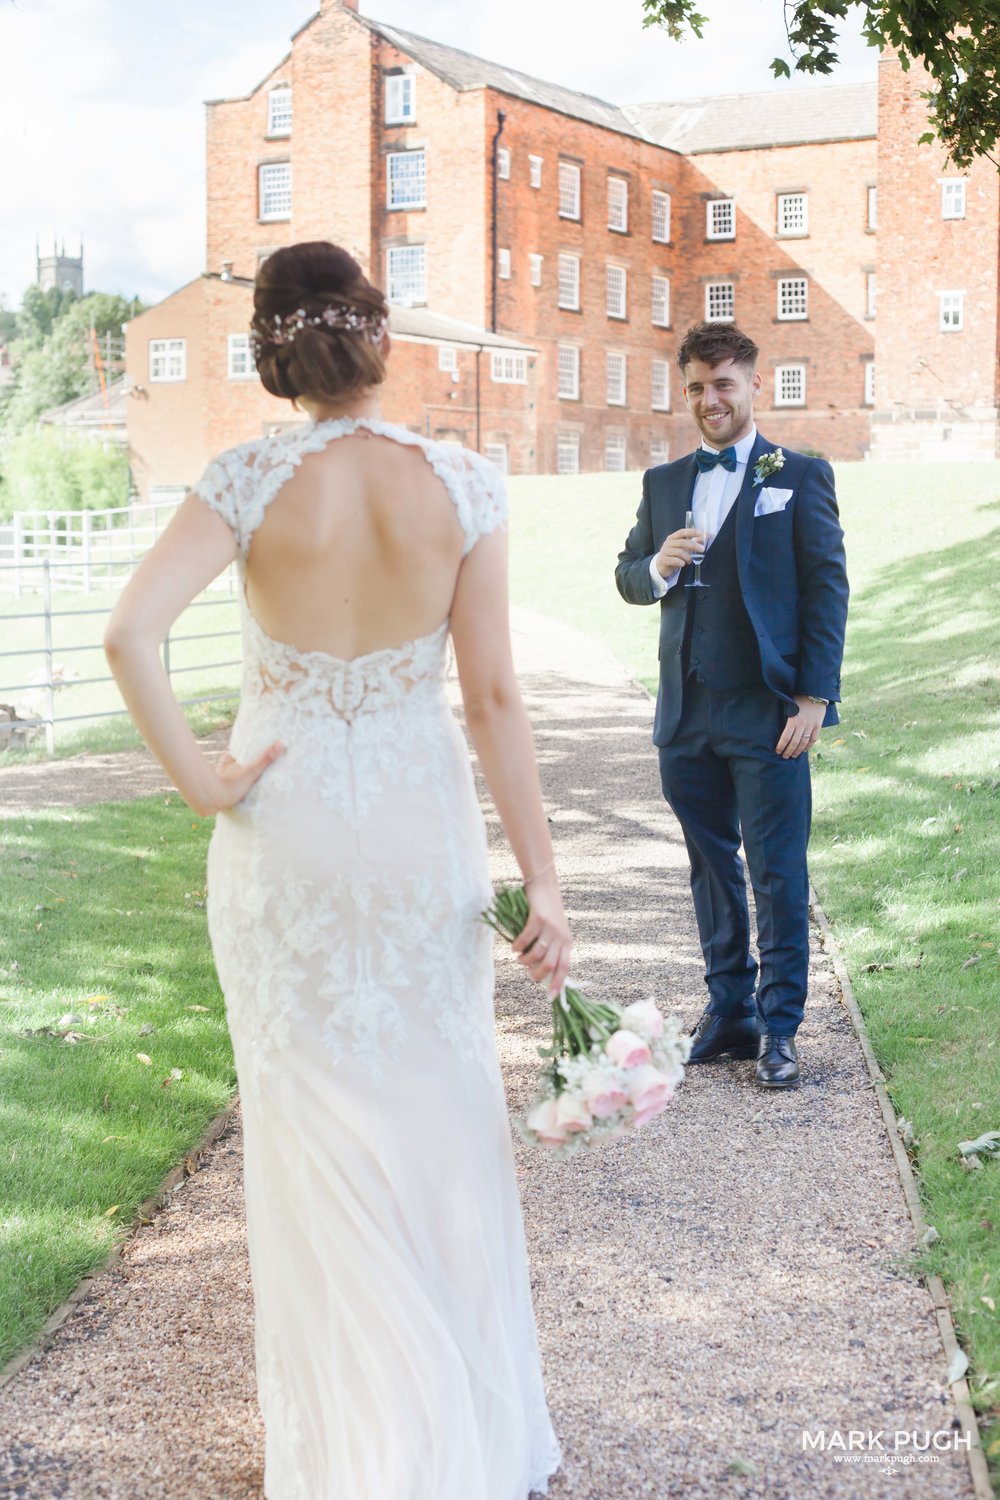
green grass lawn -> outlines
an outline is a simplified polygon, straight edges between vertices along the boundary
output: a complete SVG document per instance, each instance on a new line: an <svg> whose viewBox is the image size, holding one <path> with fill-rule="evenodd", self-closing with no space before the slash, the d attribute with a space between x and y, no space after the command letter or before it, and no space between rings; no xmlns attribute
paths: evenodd
<svg viewBox="0 0 1000 1500"><path fill-rule="evenodd" d="M231 1051L205 929L204 872L209 823L195 819L176 797L34 814L5 821L0 843L0 1165L0 1366L33 1335L84 1274L100 1263L142 1203L199 1138L211 1118L229 1102L235 1080ZM67 1030L81 1035L75 1043L62 1038Z"/></svg>
<svg viewBox="0 0 1000 1500"><path fill-rule="evenodd" d="M959 1332L972 1362L970 1377L991 1461L1000 1472L1000 1158L972 1171L962 1168L957 1143L1000 1128L1000 465L844 465L836 466L853 592L843 690L843 721L814 754L816 812L811 850L812 877L841 947L898 1115L913 1123L915 1162L928 1220L941 1236L923 1263L942 1274L949 1287ZM651 688L655 688L658 610L626 606L616 592L612 571L640 498L640 475L595 475L513 481L512 594L515 603L546 612L599 638Z"/></svg>
<svg viewBox="0 0 1000 1500"><path fill-rule="evenodd" d="M89 595L66 592L53 595L52 652L54 675L63 682L55 691L56 752L60 757L88 750L113 750L141 743L128 718L102 716L123 709L117 689L110 677L102 645L103 630L119 591L96 590ZM182 614L171 633L169 658L175 691L181 699L214 698L187 711L193 726L200 731L229 721L236 699L218 700L213 695L235 693L239 682L240 626L236 595L221 591L206 594ZM13 691L46 671L41 594L25 594L19 600L0 594L0 615L13 616L0 621L4 652L12 653L0 658L0 702L29 701L42 716L48 713L48 698L39 686ZM37 759L46 756L44 736L40 735L20 758Z"/></svg>

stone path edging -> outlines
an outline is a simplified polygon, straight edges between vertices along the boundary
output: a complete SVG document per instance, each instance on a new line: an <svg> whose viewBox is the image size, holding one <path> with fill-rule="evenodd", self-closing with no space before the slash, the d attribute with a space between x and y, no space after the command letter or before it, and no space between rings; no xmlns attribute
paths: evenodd
<svg viewBox="0 0 1000 1500"><path fill-rule="evenodd" d="M863 1014L854 994L849 974L830 924L814 890L809 887L813 916L821 934L823 946L831 961L854 1030L857 1036L879 1105L911 1219L918 1237L922 1237L928 1227L912 1166L898 1133L896 1114L888 1094L885 1081L869 1039ZM963 1435L969 1437L968 1459L976 1500L994 1500L994 1491L967 1380L964 1375L950 1384ZM925 1277L931 1296L948 1366L962 1352L957 1339L950 1300L941 1276L928 1272Z"/></svg>

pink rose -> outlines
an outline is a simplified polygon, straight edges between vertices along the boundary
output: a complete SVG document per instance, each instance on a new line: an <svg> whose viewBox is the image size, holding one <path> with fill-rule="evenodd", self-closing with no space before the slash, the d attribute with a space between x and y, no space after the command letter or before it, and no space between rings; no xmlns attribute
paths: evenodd
<svg viewBox="0 0 1000 1500"><path fill-rule="evenodd" d="M557 1118L558 1108L557 1100L553 1098L545 1100L534 1106L528 1114L526 1120L527 1127L536 1134L540 1142L545 1145L558 1146L565 1142L566 1130L558 1124Z"/></svg>
<svg viewBox="0 0 1000 1500"><path fill-rule="evenodd" d="M628 1029L620 1028L609 1037L604 1050L612 1063L625 1068L634 1068L650 1062L651 1055L649 1047L644 1039Z"/></svg>
<svg viewBox="0 0 1000 1500"><path fill-rule="evenodd" d="M608 1117L616 1113L628 1102L626 1093L618 1084L596 1069L585 1081L583 1089L583 1103L594 1118L599 1119Z"/></svg>
<svg viewBox="0 0 1000 1500"><path fill-rule="evenodd" d="M659 1070L651 1066L642 1066L636 1069L628 1085L629 1100L635 1112L633 1123L638 1126L661 1112L671 1100L674 1092L671 1080Z"/></svg>
<svg viewBox="0 0 1000 1500"><path fill-rule="evenodd" d="M631 1004L622 1012L621 1021L622 1025L632 1029L647 1038L658 1038L664 1034L664 1018L652 998Z"/></svg>
<svg viewBox="0 0 1000 1500"><path fill-rule="evenodd" d="M591 1114L583 1101L578 1095L566 1091L559 1095L557 1102L556 1126L567 1133L581 1132L589 1129L593 1122Z"/></svg>

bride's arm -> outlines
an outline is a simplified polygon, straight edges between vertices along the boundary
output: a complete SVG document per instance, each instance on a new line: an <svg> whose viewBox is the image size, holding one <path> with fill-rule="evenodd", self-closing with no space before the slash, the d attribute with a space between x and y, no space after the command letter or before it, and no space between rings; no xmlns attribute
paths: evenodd
<svg viewBox="0 0 1000 1500"><path fill-rule="evenodd" d="M572 942L555 872L551 840L543 804L532 733L514 672L510 643L507 588L507 535L497 529L474 546L461 567L451 614L451 630L468 728L504 830L526 881L531 917L513 949L535 978L546 984L551 994L558 993L569 972Z"/></svg>
<svg viewBox="0 0 1000 1500"><path fill-rule="evenodd" d="M227 757L217 770L200 749L178 703L160 659L159 647L180 612L238 555L233 534L225 520L192 495L182 505L153 548L140 563L114 609L104 637L105 652L125 703L143 738L191 809L205 817L237 803L284 747L272 744L252 765L240 766Z"/></svg>

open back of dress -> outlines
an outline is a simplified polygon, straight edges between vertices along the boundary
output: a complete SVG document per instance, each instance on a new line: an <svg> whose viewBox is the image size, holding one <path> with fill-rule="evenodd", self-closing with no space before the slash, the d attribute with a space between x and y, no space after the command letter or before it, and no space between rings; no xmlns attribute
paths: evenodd
<svg viewBox="0 0 1000 1500"><path fill-rule="evenodd" d="M245 1192L256 1314L258 1386L266 1430L265 1495L272 1500L524 1500L532 1489L543 1492L560 1459L543 1394L507 1114L495 1045L491 933L478 918L490 895L485 835L465 743L444 694L448 623L416 640L347 660L277 642L255 620L243 593L244 675L231 752L245 761L279 738L289 747L238 807L218 818L209 853L209 926L236 1056L246 1135ZM466 551L506 519L502 479L483 459L378 422L318 423L229 451L212 464L195 492L229 521L245 561L252 534L302 456L359 427L422 448L454 500Z"/></svg>

